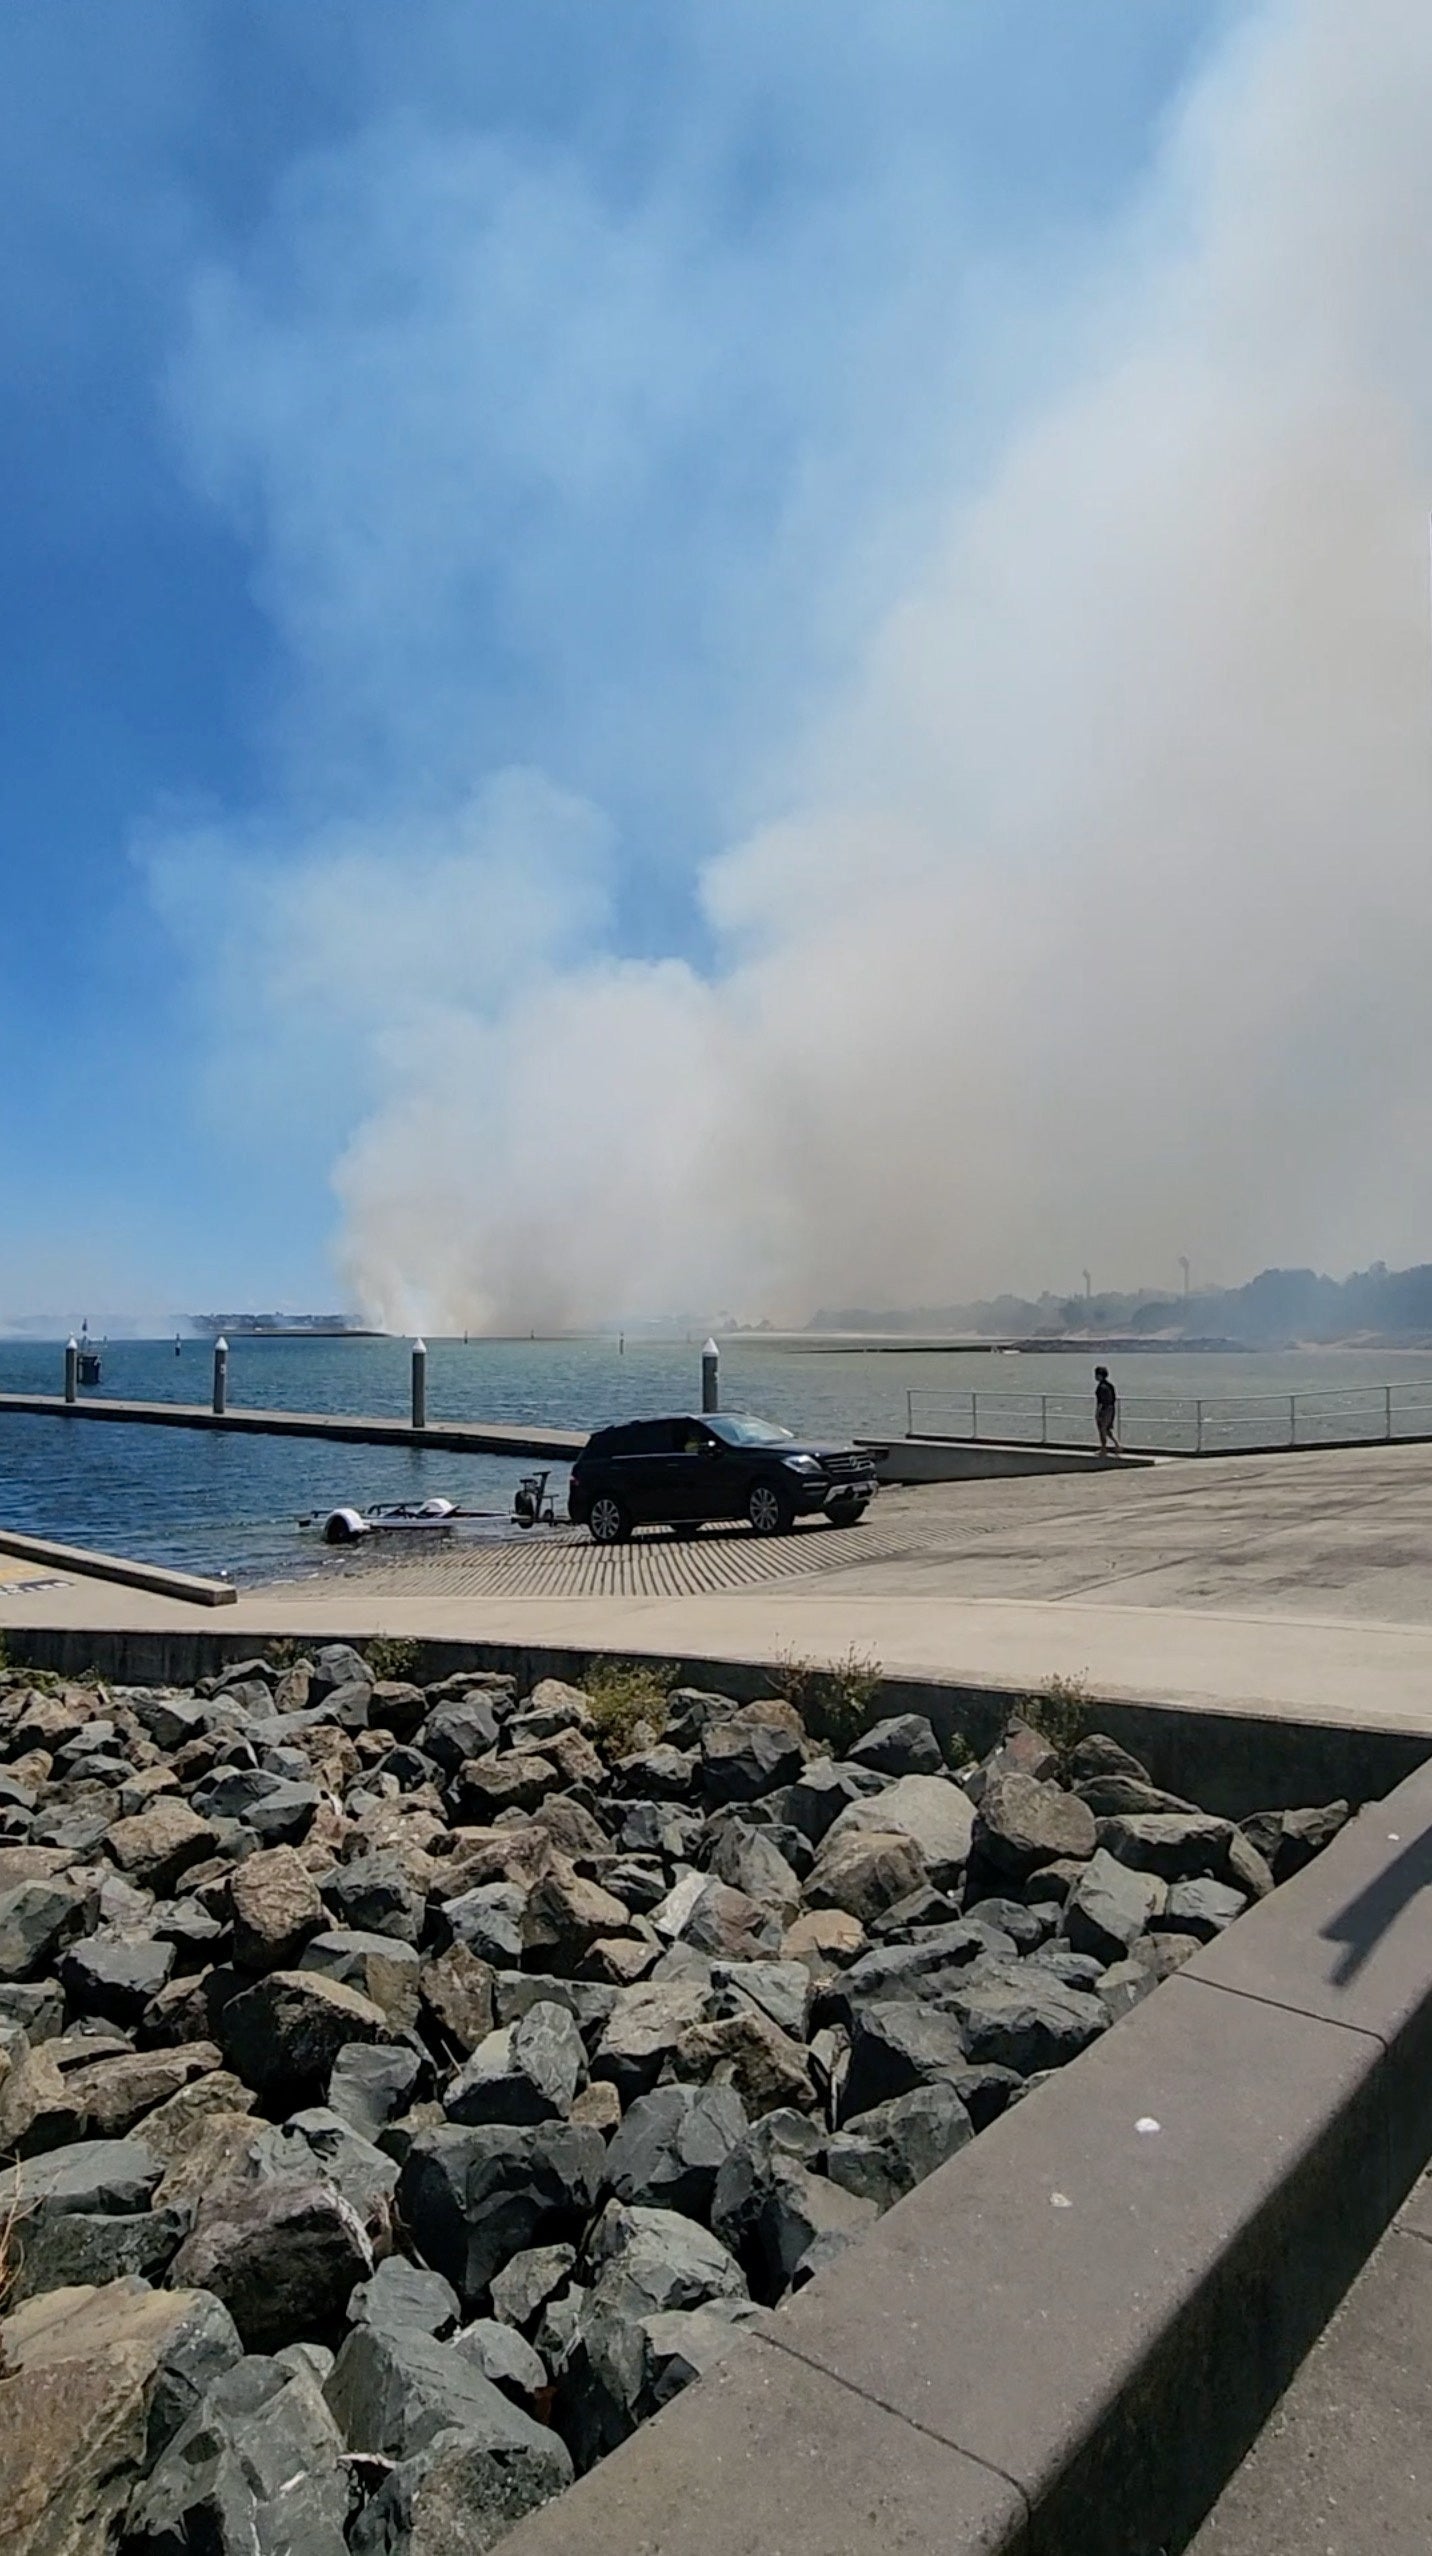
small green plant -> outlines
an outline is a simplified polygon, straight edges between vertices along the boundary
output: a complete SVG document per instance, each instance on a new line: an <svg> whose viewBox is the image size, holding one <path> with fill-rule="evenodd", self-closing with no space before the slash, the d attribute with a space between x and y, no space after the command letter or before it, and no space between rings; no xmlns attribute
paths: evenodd
<svg viewBox="0 0 1432 2556"><path fill-rule="evenodd" d="M1020 1714L1055 1750L1064 1765L1090 1729L1092 1710L1085 1674L1072 1676L1055 1675L1044 1683L1037 1695L1026 1699Z"/></svg>
<svg viewBox="0 0 1432 2556"><path fill-rule="evenodd" d="M825 1664L788 1652L781 1653L774 1683L798 1714L809 1734L839 1752L848 1748L874 1720L883 1674L879 1661L858 1652L853 1645L842 1656Z"/></svg>
<svg viewBox="0 0 1432 2556"><path fill-rule="evenodd" d="M418 1643L410 1638L375 1637L363 1644L363 1652L371 1673L376 1681L399 1681L407 1678L418 1661Z"/></svg>
<svg viewBox="0 0 1432 2556"><path fill-rule="evenodd" d="M265 1655L270 1666L280 1672L284 1672L293 1666L300 1655L299 1645L295 1637L278 1637L267 1643Z"/></svg>
<svg viewBox="0 0 1432 2556"><path fill-rule="evenodd" d="M594 1718L597 1745L610 1762L630 1753L633 1737L640 1723L648 1725L659 1739L666 1726L670 1693L680 1680L680 1669L672 1663L593 1661L582 1681Z"/></svg>
<svg viewBox="0 0 1432 2556"><path fill-rule="evenodd" d="M974 1752L969 1744L959 1732L952 1729L944 1735L941 1745L945 1766L951 1772L957 1772L974 1762Z"/></svg>

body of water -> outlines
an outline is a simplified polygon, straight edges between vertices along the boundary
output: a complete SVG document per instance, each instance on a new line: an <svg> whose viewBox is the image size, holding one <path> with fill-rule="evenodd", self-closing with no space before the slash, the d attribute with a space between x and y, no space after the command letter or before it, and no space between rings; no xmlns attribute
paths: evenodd
<svg viewBox="0 0 1432 2556"><path fill-rule="evenodd" d="M322 1549L296 1526L298 1515L339 1505L441 1496L506 1517L523 1463L500 1458L77 1423L0 1414L0 1526L251 1580L321 1566ZM722 1350L722 1402L818 1435L904 1435L908 1392L1092 1394L1092 1360L1061 1353L866 1352L740 1340ZM428 1418L539 1422L586 1429L631 1416L699 1408L700 1342L608 1341L431 1341L428 1360ZM288 1338L232 1341L228 1397L234 1406L401 1416L409 1409L410 1344L399 1340ZM1396 1382L1432 1373L1430 1353L1355 1349L1246 1354L1124 1354L1108 1359L1124 1398L1307 1393ZM211 1345L187 1340L176 1358L172 1341L107 1343L98 1398L208 1401ZM63 1381L62 1344L0 1341L0 1392L60 1392Z"/></svg>

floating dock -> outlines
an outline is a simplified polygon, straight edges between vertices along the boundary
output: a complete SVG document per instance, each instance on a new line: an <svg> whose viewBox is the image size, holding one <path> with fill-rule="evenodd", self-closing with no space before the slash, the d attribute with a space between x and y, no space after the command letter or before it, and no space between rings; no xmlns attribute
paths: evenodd
<svg viewBox="0 0 1432 2556"><path fill-rule="evenodd" d="M441 1452L541 1458L559 1463L571 1461L585 1444L588 1432L521 1423L433 1422L417 1428L406 1418L232 1408L216 1414L208 1405L111 1399L67 1401L63 1396L0 1393L0 1415L10 1414L306 1439L376 1446L421 1446Z"/></svg>

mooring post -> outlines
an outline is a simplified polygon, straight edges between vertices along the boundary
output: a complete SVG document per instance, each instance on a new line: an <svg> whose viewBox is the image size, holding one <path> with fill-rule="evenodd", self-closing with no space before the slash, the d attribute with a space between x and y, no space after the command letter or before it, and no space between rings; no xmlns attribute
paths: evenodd
<svg viewBox="0 0 1432 2556"><path fill-rule="evenodd" d="M64 1355L64 1400L68 1405L77 1401L78 1376L78 1342L73 1336L67 1342Z"/></svg>
<svg viewBox="0 0 1432 2556"><path fill-rule="evenodd" d="M417 1432L426 1428L426 1375L427 1353L425 1341L420 1337L414 1341L411 1362L411 1408L412 1426Z"/></svg>
<svg viewBox="0 0 1432 2556"><path fill-rule="evenodd" d="M719 1350L714 1338L708 1338L703 1348L701 1358L701 1379L702 1399L701 1406L703 1413L719 1411Z"/></svg>
<svg viewBox="0 0 1432 2556"><path fill-rule="evenodd" d="M216 1416L222 1416L226 1410L227 1388L228 1345L224 1337L220 1336L215 1342L213 1356L212 1410Z"/></svg>

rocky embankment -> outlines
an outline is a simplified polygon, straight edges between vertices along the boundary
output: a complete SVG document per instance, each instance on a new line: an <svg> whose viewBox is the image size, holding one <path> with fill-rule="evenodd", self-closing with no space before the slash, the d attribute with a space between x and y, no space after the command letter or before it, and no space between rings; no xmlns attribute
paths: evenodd
<svg viewBox="0 0 1432 2556"><path fill-rule="evenodd" d="M424 1687L379 1678L343 1645L281 1670L256 1660L187 1692L0 1682L0 2539L15 2555L432 2556L482 2549L616 2444L919 2181L1083 2048L1337 1831L1347 1807L1265 1815L1239 1827L1168 1796L1110 1739L1087 1736L1064 1757L1021 1721L983 1766L950 1772L927 1720L886 1719L837 1759L809 1736L793 1706L677 1689L654 1726L621 1726L602 1693L467 1673Z"/></svg>

